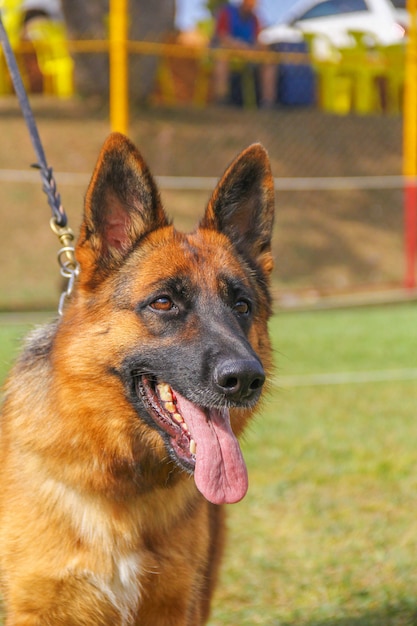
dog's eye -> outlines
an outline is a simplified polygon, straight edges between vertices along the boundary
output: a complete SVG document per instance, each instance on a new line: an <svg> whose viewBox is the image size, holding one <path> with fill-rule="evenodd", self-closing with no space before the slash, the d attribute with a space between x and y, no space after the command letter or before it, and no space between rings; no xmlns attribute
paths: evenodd
<svg viewBox="0 0 417 626"><path fill-rule="evenodd" d="M240 300L234 304L233 309L236 314L241 315L248 315L250 312L250 305L247 301L243 300Z"/></svg>
<svg viewBox="0 0 417 626"><path fill-rule="evenodd" d="M174 308L174 304L170 298L166 296L162 296L151 302L149 306L154 310L157 311L170 311Z"/></svg>

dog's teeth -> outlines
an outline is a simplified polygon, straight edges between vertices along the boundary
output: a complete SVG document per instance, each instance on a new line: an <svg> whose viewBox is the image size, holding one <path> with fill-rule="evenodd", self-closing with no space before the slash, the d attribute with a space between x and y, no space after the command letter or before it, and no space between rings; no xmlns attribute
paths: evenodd
<svg viewBox="0 0 417 626"><path fill-rule="evenodd" d="M190 441L189 447L189 451L190 449L191 454L195 455L196 453L197 445L196 447L196 443L192 438Z"/></svg>
<svg viewBox="0 0 417 626"><path fill-rule="evenodd" d="M165 383L158 383L157 388L159 395L164 402L172 402L173 398L172 397L171 389L169 385Z"/></svg>
<svg viewBox="0 0 417 626"><path fill-rule="evenodd" d="M181 427L182 428L184 432L188 432L188 428L187 424L183 421L182 420Z"/></svg>
<svg viewBox="0 0 417 626"><path fill-rule="evenodd" d="M165 409L171 413L173 413L172 414L176 412L176 408L175 404L171 401L167 401L169 402L164 402Z"/></svg>
<svg viewBox="0 0 417 626"><path fill-rule="evenodd" d="M183 417L178 413L174 412L172 415L172 418L177 422L180 424L184 422Z"/></svg>

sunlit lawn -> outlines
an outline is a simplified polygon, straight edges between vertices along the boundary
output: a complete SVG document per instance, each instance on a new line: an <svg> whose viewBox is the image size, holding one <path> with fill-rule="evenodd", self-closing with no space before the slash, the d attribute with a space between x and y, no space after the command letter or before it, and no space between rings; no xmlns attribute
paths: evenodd
<svg viewBox="0 0 417 626"><path fill-rule="evenodd" d="M282 314L275 317L271 326L276 347L277 381L267 405L247 438L245 450L251 481L249 494L243 502L229 508L229 545L211 626L234 624L360 626L413 625L417 620L417 380L308 387L278 387L288 375L411 368L416 366L417 308L408 306L346 311Z"/></svg>
<svg viewBox="0 0 417 626"><path fill-rule="evenodd" d="M305 385L305 375L358 371L403 370L416 367L417 308L411 304L378 308L304 313L281 313L273 318L271 327L275 348L277 368L267 403L245 439L244 450L250 476L250 490L243 502L229 507L229 541L210 626L237 626L261 624L272 626L411 626L417 622L417 380L397 380L357 384ZM3 376L25 326L2 324L0 320L0 376Z"/></svg>

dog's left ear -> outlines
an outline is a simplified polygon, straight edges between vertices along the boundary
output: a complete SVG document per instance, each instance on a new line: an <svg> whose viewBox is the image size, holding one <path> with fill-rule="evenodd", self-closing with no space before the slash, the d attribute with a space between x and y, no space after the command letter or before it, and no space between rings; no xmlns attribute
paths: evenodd
<svg viewBox="0 0 417 626"><path fill-rule="evenodd" d="M214 229L227 235L235 247L242 256L254 261L266 274L270 273L273 267L273 261L271 251L271 242L274 214L274 184L267 152L261 144L253 144L239 155L232 163L224 174L213 193L200 226L204 228Z"/></svg>
<svg viewBox="0 0 417 626"><path fill-rule="evenodd" d="M140 153L127 137L119 133L112 133L104 143L86 195L84 217L76 250L76 255L81 267L80 282L87 282L91 286L112 270L118 267L138 241L146 234L169 223L162 206L157 186L149 170Z"/></svg>

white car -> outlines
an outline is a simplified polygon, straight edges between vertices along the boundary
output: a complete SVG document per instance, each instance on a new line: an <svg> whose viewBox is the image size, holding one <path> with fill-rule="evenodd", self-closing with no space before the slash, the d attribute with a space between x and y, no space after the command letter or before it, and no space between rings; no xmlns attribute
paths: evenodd
<svg viewBox="0 0 417 626"><path fill-rule="evenodd" d="M263 44L270 45L302 41L304 33L322 35L327 38L336 47L348 46L354 43L350 31L367 32L378 43L386 45L402 41L406 33L408 18L406 7L406 0L299 0L282 17L279 23L264 29L260 34L260 39Z"/></svg>

